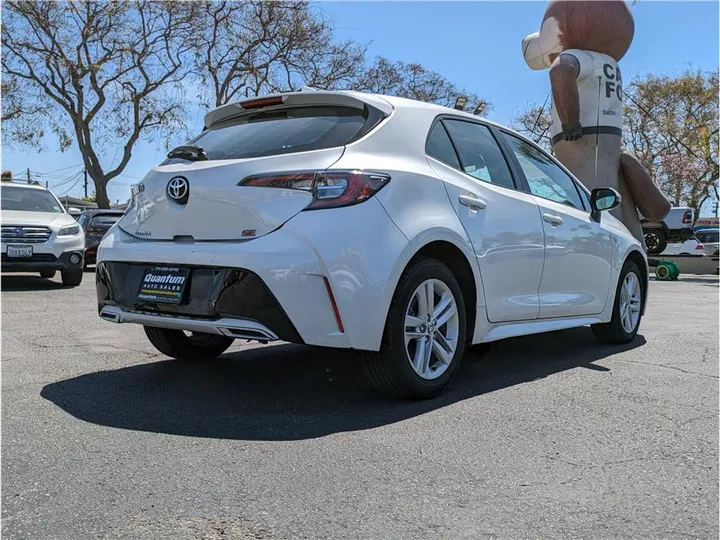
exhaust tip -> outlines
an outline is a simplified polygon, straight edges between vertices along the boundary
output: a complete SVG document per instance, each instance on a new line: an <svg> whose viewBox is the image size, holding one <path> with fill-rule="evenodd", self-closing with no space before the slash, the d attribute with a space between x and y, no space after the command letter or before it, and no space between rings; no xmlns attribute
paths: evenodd
<svg viewBox="0 0 720 540"><path fill-rule="evenodd" d="M120 315L116 313L109 312L104 309L100 312L100 317L105 320L112 322L119 323L120 321Z"/></svg>

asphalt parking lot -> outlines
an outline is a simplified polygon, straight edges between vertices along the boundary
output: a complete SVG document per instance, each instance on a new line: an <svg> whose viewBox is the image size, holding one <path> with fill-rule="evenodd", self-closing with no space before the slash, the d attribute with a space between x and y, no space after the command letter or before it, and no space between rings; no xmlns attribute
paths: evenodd
<svg viewBox="0 0 720 540"><path fill-rule="evenodd" d="M139 327L106 323L96 317L93 276L89 272L80 288L63 289L57 280L4 274L2 282L2 538L63 539L98 538L248 539L587 538L718 538L718 277L682 276L680 282L652 282L650 307L635 343L622 347L597 346L588 328L509 340L482 357L468 356L450 392L427 402L398 402L375 394L365 381L357 355L289 345L235 346L218 361L192 365L167 360L155 352Z"/></svg>

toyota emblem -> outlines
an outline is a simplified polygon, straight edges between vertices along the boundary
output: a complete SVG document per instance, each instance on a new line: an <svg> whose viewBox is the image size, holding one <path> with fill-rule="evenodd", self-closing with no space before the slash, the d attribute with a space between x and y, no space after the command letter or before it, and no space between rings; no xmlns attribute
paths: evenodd
<svg viewBox="0 0 720 540"><path fill-rule="evenodd" d="M189 184L187 179L180 176L178 176L173 178L168 182L166 191L169 198L181 204L185 204L187 202L189 191Z"/></svg>

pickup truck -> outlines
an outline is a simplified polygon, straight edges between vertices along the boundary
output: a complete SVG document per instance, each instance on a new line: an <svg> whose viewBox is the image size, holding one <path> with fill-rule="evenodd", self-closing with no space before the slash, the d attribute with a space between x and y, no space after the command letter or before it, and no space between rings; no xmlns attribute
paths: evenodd
<svg viewBox="0 0 720 540"><path fill-rule="evenodd" d="M664 251L668 242L682 242L689 239L693 239L695 235L693 228L694 218L694 209L687 207L673 207L663 221L651 221L646 219L640 215L644 236L648 254L658 254Z"/></svg>

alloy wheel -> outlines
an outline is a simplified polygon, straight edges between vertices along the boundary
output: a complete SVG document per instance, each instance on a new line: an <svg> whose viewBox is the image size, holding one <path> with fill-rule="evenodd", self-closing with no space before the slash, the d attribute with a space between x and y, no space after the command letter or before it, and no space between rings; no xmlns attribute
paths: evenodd
<svg viewBox="0 0 720 540"><path fill-rule="evenodd" d="M420 284L412 295L406 311L405 324L405 345L408 361L415 372L423 379L432 380L441 376L447 370L453 359L458 345L459 325L459 317L456 300L448 285L437 279L429 279Z"/></svg>
<svg viewBox="0 0 720 540"><path fill-rule="evenodd" d="M632 333L639 323L641 306L642 292L639 279L634 272L629 272L624 279L620 295L620 301L619 305L621 322L624 330L628 333Z"/></svg>

